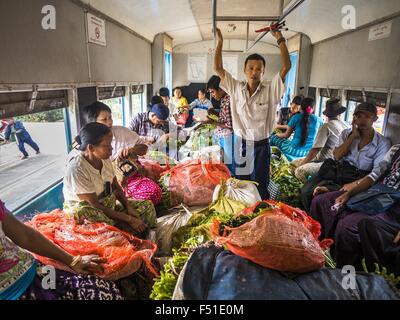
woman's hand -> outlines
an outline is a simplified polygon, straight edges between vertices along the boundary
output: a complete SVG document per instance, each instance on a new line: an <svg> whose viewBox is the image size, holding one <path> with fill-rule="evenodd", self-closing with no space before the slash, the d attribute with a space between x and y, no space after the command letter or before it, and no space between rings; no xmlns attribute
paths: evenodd
<svg viewBox="0 0 400 320"><path fill-rule="evenodd" d="M146 229L147 225L139 218L131 216L129 221L128 224L136 231L140 233L142 232Z"/></svg>
<svg viewBox="0 0 400 320"><path fill-rule="evenodd" d="M138 217L140 216L137 210L132 207L132 206L128 204L126 210L127 210L127 214L130 216L134 217Z"/></svg>
<svg viewBox="0 0 400 320"><path fill-rule="evenodd" d="M329 189L326 187L323 186L319 186L315 188L313 192L313 195L314 197L320 194L321 194L329 192Z"/></svg>
<svg viewBox="0 0 400 320"><path fill-rule="evenodd" d="M350 197L350 193L348 192L346 192L344 193L337 198L336 199L335 204L338 206L342 206L346 204Z"/></svg>
<svg viewBox="0 0 400 320"><path fill-rule="evenodd" d="M351 182L353 183L350 183L343 185L341 189L339 190L342 191L347 192L351 192L351 190L353 190L356 186L357 185L356 182Z"/></svg>
<svg viewBox="0 0 400 320"><path fill-rule="evenodd" d="M82 256L78 261L73 267L71 267L76 273L81 274L98 274L103 272L104 270L102 266L99 264L107 262L107 260L103 258L101 258L97 255L88 255L86 256Z"/></svg>

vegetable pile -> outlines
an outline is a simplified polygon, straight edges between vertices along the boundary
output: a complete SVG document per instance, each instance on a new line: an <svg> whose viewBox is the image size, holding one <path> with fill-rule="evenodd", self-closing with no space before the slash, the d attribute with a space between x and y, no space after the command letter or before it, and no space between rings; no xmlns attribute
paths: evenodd
<svg viewBox="0 0 400 320"><path fill-rule="evenodd" d="M183 267L193 251L199 246L205 243L211 239L210 228L213 220L217 219L225 224L245 207L243 203L221 196L208 207L194 214L189 221L187 225L180 228L173 234L173 256L164 266L163 271L160 272L161 276L155 280L152 292L150 298L154 300L161 300L172 299L173 294L177 281L179 275Z"/></svg>
<svg viewBox="0 0 400 320"><path fill-rule="evenodd" d="M301 207L300 194L300 190L304 184L300 180L296 178L293 172L293 168L289 161L285 157L277 147L272 147L271 168L271 179L274 183L278 185L280 192L277 200L281 201L294 207Z"/></svg>

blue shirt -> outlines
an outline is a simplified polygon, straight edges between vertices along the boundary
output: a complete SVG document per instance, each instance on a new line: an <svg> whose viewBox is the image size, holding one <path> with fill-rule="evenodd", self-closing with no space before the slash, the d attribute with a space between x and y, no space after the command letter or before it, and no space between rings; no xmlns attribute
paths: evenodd
<svg viewBox="0 0 400 320"><path fill-rule="evenodd" d="M366 171L372 171L373 177L380 176L380 164L383 160L386 154L389 150L391 146L390 140L379 133L375 131L374 137L372 141L368 145L364 146L361 150L358 150L358 146L361 140L360 138L355 139L351 145L349 153L341 159L348 162L359 169ZM339 141L339 146L343 144L350 134L351 134L352 128L344 130L340 136Z"/></svg>
<svg viewBox="0 0 400 320"><path fill-rule="evenodd" d="M19 141L23 141L29 139L30 135L29 134L20 121L15 121L15 123L11 125L12 124L8 125L5 131L5 136L6 140L10 139L11 134L15 132L13 132L15 129L16 136Z"/></svg>
<svg viewBox="0 0 400 320"><path fill-rule="evenodd" d="M288 126L294 129L294 136L291 142L291 147L301 149L311 149L314 143L315 138L318 131L321 125L323 125L323 120L317 116L312 114L309 119L309 131L306 140L305 144L303 146L301 145L302 131L301 120L302 122L303 114L299 113L293 116L289 121Z"/></svg>
<svg viewBox="0 0 400 320"><path fill-rule="evenodd" d="M197 97L197 99L193 101L190 105L191 109L198 108L202 109L207 110L213 107L211 101L209 99L205 99L202 103Z"/></svg>

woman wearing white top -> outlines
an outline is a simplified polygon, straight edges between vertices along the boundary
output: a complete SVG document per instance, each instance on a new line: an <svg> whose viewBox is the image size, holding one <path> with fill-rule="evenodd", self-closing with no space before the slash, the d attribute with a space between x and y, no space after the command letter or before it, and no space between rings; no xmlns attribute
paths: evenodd
<svg viewBox="0 0 400 320"><path fill-rule="evenodd" d="M146 226L140 218L138 212L130 205L123 192L116 180L110 158L112 152L112 148L111 144L113 137L110 129L104 125L99 123L89 123L81 129L80 134L76 139L79 145L79 151L72 153L68 160L66 174L63 181L64 185L63 190L65 202L64 209L67 213L72 214L80 223L86 219L93 222L105 222L133 232L143 232ZM116 198L125 207L124 211L116 209Z"/></svg>

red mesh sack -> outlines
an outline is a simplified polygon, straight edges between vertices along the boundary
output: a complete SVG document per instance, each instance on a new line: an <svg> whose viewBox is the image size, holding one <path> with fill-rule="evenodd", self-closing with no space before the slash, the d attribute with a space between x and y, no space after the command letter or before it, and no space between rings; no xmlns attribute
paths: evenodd
<svg viewBox="0 0 400 320"><path fill-rule="evenodd" d="M272 201L264 201L266 203L274 205L273 209L266 209L264 213L250 221L236 228L225 227L221 237L219 232L220 224L219 220L214 220L210 231L215 242L221 245L225 244L229 250L238 255L262 266L272 269L284 272L290 272L303 273L316 270L324 266L325 260L323 249L334 243L329 239L325 240L319 244L318 239L320 232L320 224L300 210L281 203L277 203ZM255 209L259 207L262 202L259 203L249 208L244 209L241 214L248 214L253 213Z"/></svg>
<svg viewBox="0 0 400 320"><path fill-rule="evenodd" d="M153 266L151 260L157 249L157 245L153 242L137 238L115 227L102 223L87 223L80 225L76 224L75 220L67 215L61 210L56 210L50 213L38 214L27 224L41 233L51 241L72 255L88 255L95 254L108 261L102 265L105 270L100 274L95 274L101 278L114 281L128 276L139 270L143 262L153 274L157 275L157 272ZM35 254L35 258L45 265L51 265L59 269L71 272L75 272L63 263Z"/></svg>
<svg viewBox="0 0 400 320"><path fill-rule="evenodd" d="M189 206L197 206L208 205L212 202L212 198L215 187L223 180L230 178L230 173L228 168L222 163L207 163L196 159L179 164L170 170L163 173L166 174L170 174L168 189L173 195L176 198L182 199L183 203Z"/></svg>

